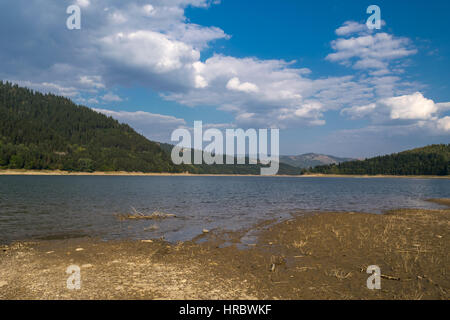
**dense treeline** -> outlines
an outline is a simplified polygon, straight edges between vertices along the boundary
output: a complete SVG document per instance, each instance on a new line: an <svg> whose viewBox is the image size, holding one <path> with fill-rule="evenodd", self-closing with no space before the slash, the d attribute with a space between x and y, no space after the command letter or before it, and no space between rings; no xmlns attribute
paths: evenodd
<svg viewBox="0 0 450 320"><path fill-rule="evenodd" d="M182 170L172 164L167 154L155 143L138 134L126 124L122 124L111 118L93 111L86 107L76 105L68 99L50 94L43 94L8 83L0 82L0 168L21 169L56 169L72 171L132 171L155 172L178 172Z"/></svg>
<svg viewBox="0 0 450 320"><path fill-rule="evenodd" d="M379 174L392 175L439 175L441 176L450 174L450 144L442 144L438 145L431 145L426 147L410 150L395 154L376 157L360 161L353 161L330 165L320 166L310 169L309 172L313 173L336 174L360 174L375 175Z"/></svg>
<svg viewBox="0 0 450 320"><path fill-rule="evenodd" d="M203 174L260 174L260 165L175 165L171 162L169 150L161 148L160 144L148 140L128 126L86 107L76 105L68 99L50 94L44 94L0 81L0 169L58 170L91 172L96 171L184 172ZM279 174L299 174L301 171L288 165L281 165Z"/></svg>

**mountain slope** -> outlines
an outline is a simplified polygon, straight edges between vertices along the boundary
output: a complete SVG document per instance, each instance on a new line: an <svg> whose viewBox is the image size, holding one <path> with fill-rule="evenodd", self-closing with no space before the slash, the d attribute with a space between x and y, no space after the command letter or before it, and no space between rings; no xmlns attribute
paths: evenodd
<svg viewBox="0 0 450 320"><path fill-rule="evenodd" d="M317 167L315 166L334 164L355 160L351 158L341 158L328 155L318 154L313 153L304 154L295 156L280 156L280 162L288 164L295 167L304 168Z"/></svg>
<svg viewBox="0 0 450 320"><path fill-rule="evenodd" d="M167 154L155 143L150 141L138 134L126 124L122 124L111 118L93 111L87 107L77 106L68 99L49 94L46 95L0 81L0 168L51 169L57 169L73 171L132 171L155 172L177 172L181 170L172 164Z"/></svg>
<svg viewBox="0 0 450 320"><path fill-rule="evenodd" d="M316 167L308 171L312 173L339 174L364 174L373 175L377 174L396 175L440 175L442 176L450 174L450 144L442 144L438 145L432 145L414 149L394 154L376 157L360 161L353 161L337 164Z"/></svg>

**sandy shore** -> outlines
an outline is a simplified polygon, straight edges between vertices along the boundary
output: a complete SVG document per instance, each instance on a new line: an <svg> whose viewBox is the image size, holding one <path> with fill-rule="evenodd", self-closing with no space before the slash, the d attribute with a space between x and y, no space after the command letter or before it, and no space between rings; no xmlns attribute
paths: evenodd
<svg viewBox="0 0 450 320"><path fill-rule="evenodd" d="M267 176L244 174L202 174L180 173L154 173L132 172L119 171L109 172L71 172L59 170L21 170L9 169L7 170L0 170L0 176L5 175L18 175L31 176L35 175L40 176L204 176L226 176L261 177L269 177ZM324 174L307 174L303 175L284 175L268 176L271 177L281 177L304 178L394 178L417 179L450 179L450 175L446 176L426 176L422 175L414 176L404 176L382 175L346 175Z"/></svg>
<svg viewBox="0 0 450 320"><path fill-rule="evenodd" d="M94 239L81 239L28 242L20 242L0 247L0 299L7 299L450 299L450 293L450 239L450 209L436 210L395 210L382 215L350 212L346 213L320 213L302 214L283 222L268 221L239 232L220 231L207 233L191 241L172 244L159 240L131 241L102 241ZM382 274L381 290L368 290L366 284L368 276L365 269L370 265L379 265ZM75 264L81 269L81 290L68 290L66 268ZM258 239L242 248L241 239L249 230L258 235Z"/></svg>

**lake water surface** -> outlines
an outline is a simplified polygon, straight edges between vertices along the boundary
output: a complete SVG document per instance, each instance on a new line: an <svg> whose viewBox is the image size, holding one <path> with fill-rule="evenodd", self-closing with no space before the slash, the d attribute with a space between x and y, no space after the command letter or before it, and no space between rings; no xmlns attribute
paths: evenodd
<svg viewBox="0 0 450 320"><path fill-rule="evenodd" d="M262 220L289 217L291 213L301 210L382 212L394 208L442 208L442 206L424 201L424 199L450 197L450 179L334 178L257 177L195 176L149 176L145 177L127 176L0 176L0 242L29 239L55 239L72 237L91 236L106 239L146 239L164 236L168 241L188 240L201 233L203 229L219 228L233 230L251 226ZM131 207L149 214L155 210L176 214L176 218L154 221L149 220L119 221L116 214L131 212Z"/></svg>

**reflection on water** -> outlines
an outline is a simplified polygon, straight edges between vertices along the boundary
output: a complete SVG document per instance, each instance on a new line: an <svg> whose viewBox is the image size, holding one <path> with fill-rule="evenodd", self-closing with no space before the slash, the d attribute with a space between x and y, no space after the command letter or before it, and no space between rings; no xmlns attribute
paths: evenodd
<svg viewBox="0 0 450 320"><path fill-rule="evenodd" d="M203 229L223 228L233 230L250 226L263 219L285 217L295 210L316 210L361 211L378 213L393 208L442 208L438 205L422 201L427 198L450 197L450 179L387 179L322 178L258 177L196 177L168 176L132 177L93 176L0 176L0 242L23 239L48 239L90 236L112 239L122 238L145 239L164 236L169 241L187 240L201 233ZM132 206L142 212L150 213L156 210L177 214L176 218L157 221L142 220L132 221L119 221L115 214L130 212Z"/></svg>

